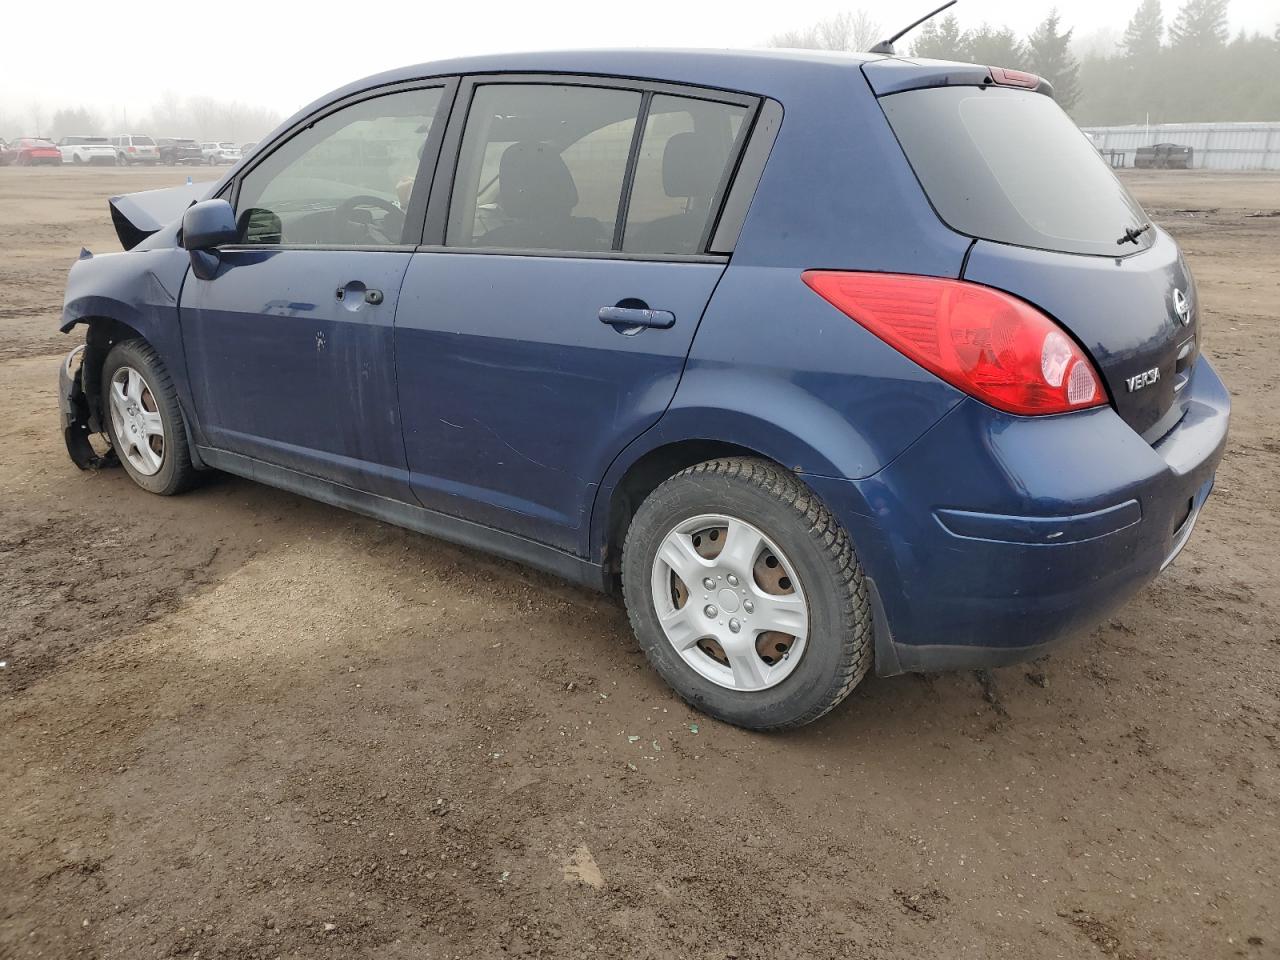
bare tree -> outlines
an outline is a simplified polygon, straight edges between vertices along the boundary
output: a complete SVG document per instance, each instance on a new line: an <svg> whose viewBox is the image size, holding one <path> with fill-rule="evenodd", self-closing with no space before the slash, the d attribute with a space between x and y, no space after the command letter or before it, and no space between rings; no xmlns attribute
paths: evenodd
<svg viewBox="0 0 1280 960"><path fill-rule="evenodd" d="M865 11L860 9L853 12L846 12L818 21L801 30L793 30L778 34L771 38L768 45L775 47L840 51L865 51L882 39L881 26Z"/></svg>
<svg viewBox="0 0 1280 960"><path fill-rule="evenodd" d="M46 134L47 120L47 112L39 100L30 102L27 112L27 116L30 128L24 135L29 136L42 137Z"/></svg>
<svg viewBox="0 0 1280 960"><path fill-rule="evenodd" d="M273 111L232 101L222 101L207 97L194 97L184 100L170 90L164 92L144 119L142 126L153 135L166 137L187 136L202 140L231 140L239 142L260 139L280 122L280 116Z"/></svg>

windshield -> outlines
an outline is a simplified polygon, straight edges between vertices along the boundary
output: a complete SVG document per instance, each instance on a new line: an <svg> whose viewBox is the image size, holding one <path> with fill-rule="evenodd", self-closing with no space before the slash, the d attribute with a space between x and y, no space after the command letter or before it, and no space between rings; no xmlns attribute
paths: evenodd
<svg viewBox="0 0 1280 960"><path fill-rule="evenodd" d="M881 98L882 106L920 182L940 217L952 228L970 236L1034 248L1074 253L1117 256L1149 247L1154 239L1150 230L1129 242L1117 243L1128 231L1148 223L1147 217L1081 131L1048 95L991 87L946 87L910 91Z"/></svg>

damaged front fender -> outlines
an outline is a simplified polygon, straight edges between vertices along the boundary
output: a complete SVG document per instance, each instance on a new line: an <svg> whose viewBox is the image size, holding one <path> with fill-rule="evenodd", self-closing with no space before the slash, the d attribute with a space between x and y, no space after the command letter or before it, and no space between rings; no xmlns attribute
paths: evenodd
<svg viewBox="0 0 1280 960"><path fill-rule="evenodd" d="M83 384L83 356L86 346L82 344L73 349L62 362L59 369L59 396L61 427L69 456L80 470L93 470L119 464L114 452L110 449L104 454L97 453L90 440L93 434L104 432L104 428L89 402Z"/></svg>

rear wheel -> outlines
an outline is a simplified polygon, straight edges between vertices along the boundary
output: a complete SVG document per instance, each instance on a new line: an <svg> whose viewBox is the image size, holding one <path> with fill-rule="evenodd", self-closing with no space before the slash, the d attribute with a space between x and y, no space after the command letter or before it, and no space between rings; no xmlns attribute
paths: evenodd
<svg viewBox="0 0 1280 960"><path fill-rule="evenodd" d="M719 719L754 730L800 726L823 715L844 699L870 668L873 654L871 616L863 574L847 536L826 508L801 481L770 462L752 459L711 461L686 470L663 483L641 505L628 532L623 553L623 586L630 618L641 645L653 666L687 702Z"/></svg>
<svg viewBox="0 0 1280 960"><path fill-rule="evenodd" d="M191 462L184 420L173 384L159 357L151 346L141 339L118 342L108 353L103 369L102 409L109 439L121 463L133 481L144 489L160 495L176 494L192 486L196 472Z"/></svg>
<svg viewBox="0 0 1280 960"><path fill-rule="evenodd" d="M73 154L72 160L74 164L80 164L83 162L82 157L78 154Z"/></svg>

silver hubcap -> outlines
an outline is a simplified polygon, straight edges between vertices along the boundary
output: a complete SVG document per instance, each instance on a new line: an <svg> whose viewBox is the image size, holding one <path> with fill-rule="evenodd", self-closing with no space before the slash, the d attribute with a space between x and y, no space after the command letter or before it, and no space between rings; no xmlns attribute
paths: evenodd
<svg viewBox="0 0 1280 960"><path fill-rule="evenodd" d="M668 533L657 552L652 571L652 595L659 621L669 642L686 663L700 675L721 686L742 691L759 691L775 686L793 672L803 654L808 630L808 610L802 587L789 560L768 537L747 522L723 515L702 515L683 522Z"/></svg>
<svg viewBox="0 0 1280 960"><path fill-rule="evenodd" d="M156 474L164 463L165 443L163 423L153 392L140 373L131 367L126 366L118 369L112 378L109 390L109 405L113 439L118 455L125 459L140 474L150 476Z"/></svg>

